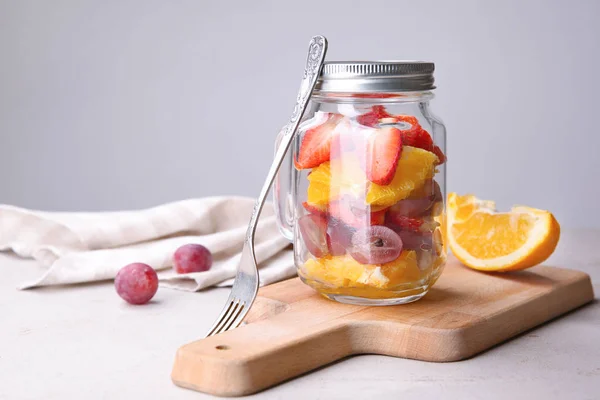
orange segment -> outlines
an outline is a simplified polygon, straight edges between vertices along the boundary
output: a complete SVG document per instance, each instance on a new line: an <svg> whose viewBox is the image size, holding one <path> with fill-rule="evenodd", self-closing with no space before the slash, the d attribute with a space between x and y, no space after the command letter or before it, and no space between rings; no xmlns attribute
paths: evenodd
<svg viewBox="0 0 600 400"><path fill-rule="evenodd" d="M434 168L437 161L437 156L431 152L422 149L404 145L394 177L389 185L382 186L372 183L366 196L366 201L368 204L381 206L391 206L399 201L408 197L412 191L421 187L426 179L432 178L434 174Z"/></svg>
<svg viewBox="0 0 600 400"><path fill-rule="evenodd" d="M481 200L472 195L459 196L455 193L450 193L448 196L448 207L454 209L454 221L463 221L471 216L471 214L477 211L485 211L494 212L496 208L495 202L487 200Z"/></svg>
<svg viewBox="0 0 600 400"><path fill-rule="evenodd" d="M310 172L307 178L309 182L307 193L307 202L312 205L323 206L327 206L330 200L329 191L331 180L331 170L330 163L326 162L315 168Z"/></svg>
<svg viewBox="0 0 600 400"><path fill-rule="evenodd" d="M391 262L379 265L362 265L349 255L339 256L327 256L320 258L307 260L303 268L303 273L306 277L326 283L334 287L362 287L367 286L382 289L390 289L402 284L420 280L421 272L418 267L415 251L404 251L397 259Z"/></svg>
<svg viewBox="0 0 600 400"><path fill-rule="evenodd" d="M410 251L406 250L401 253L400 257L397 260L381 265L381 271L384 276L389 279L388 287L392 288L406 283L418 281L421 277L421 272L417 263L417 256L415 251Z"/></svg>
<svg viewBox="0 0 600 400"><path fill-rule="evenodd" d="M331 285L335 287L350 287L355 285L365 271L364 266L355 261L350 255L340 256L333 256L329 255L315 259L308 259L304 265L304 274L308 277Z"/></svg>
<svg viewBox="0 0 600 400"><path fill-rule="evenodd" d="M360 166L358 159L354 154L347 154L341 157L322 164L312 170L308 177L309 185L307 191L307 200L309 204L322 206L334 201L346 195L358 198L364 198L368 184L365 173Z"/></svg>
<svg viewBox="0 0 600 400"><path fill-rule="evenodd" d="M345 195L349 195L358 198L365 198L366 204L382 208L388 207L409 196L413 190L422 187L425 181L433 176L437 156L431 152L421 149L404 145L394 177L389 185L379 185L369 182L357 156L351 153L345 154L328 162L322 164L312 170L308 177L309 184L307 192L307 200L309 204L323 206Z"/></svg>
<svg viewBox="0 0 600 400"><path fill-rule="evenodd" d="M521 206L513 207L511 211L506 213L496 213L493 202L480 200L473 196L461 196L451 193L448 198L448 227L447 234L450 247L455 256L465 265L475 269L487 271L504 271L524 269L531 267L546 260L553 252L558 242L560 235L560 227L554 216L550 212L533 208Z"/></svg>

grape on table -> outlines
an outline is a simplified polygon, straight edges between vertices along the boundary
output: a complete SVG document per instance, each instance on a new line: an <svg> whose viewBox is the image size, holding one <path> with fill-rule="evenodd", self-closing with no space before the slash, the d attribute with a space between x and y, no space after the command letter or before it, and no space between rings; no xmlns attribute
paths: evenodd
<svg viewBox="0 0 600 400"><path fill-rule="evenodd" d="M158 277L154 269L148 265L143 263L132 263L122 268L117 274L114 283L118 295L130 304L140 305L148 302L153 298L157 291L158 287Z"/></svg>

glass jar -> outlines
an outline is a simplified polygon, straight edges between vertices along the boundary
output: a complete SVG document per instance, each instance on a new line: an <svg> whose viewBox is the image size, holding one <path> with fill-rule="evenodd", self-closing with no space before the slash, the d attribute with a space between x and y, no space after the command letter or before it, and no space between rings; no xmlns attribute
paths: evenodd
<svg viewBox="0 0 600 400"><path fill-rule="evenodd" d="M274 190L275 204L281 232L294 244L295 263L301 280L330 299L345 303L367 305L388 305L412 302L424 296L440 275L446 260L446 245L444 240L445 212L445 128L441 120L431 113L429 103L432 97L434 63L412 62L330 62L325 64L291 150L279 173Z"/></svg>

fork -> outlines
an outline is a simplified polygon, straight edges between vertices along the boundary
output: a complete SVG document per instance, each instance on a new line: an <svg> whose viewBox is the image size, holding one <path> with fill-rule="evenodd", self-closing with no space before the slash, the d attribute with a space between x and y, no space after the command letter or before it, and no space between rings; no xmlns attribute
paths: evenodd
<svg viewBox="0 0 600 400"><path fill-rule="evenodd" d="M237 272L231 292L225 306L214 324L208 333L207 337L215 335L235 328L240 325L255 300L258 291L259 283L258 271L254 248L254 237L259 217L273 182L297 131L300 122L304 114L320 73L327 50L327 39L323 36L317 35L312 38L309 44L309 48L302 81L297 97L295 107L289 122L286 126L285 130L264 184L254 207L246 234L243 248Z"/></svg>

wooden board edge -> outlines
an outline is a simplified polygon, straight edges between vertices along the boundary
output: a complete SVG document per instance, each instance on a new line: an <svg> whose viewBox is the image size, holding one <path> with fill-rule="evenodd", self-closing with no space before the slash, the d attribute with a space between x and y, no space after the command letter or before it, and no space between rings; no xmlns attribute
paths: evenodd
<svg viewBox="0 0 600 400"><path fill-rule="evenodd" d="M482 322L461 328L449 330L446 335L442 335L444 346L456 350L446 352L447 356L443 357L424 357L420 354L417 359L438 362L452 362L467 359L498 345L538 326L551 321L569 312L577 309L593 301L594 297L593 287L589 275L581 272L581 277L565 284L552 291L541 294L537 297L526 301L513 307L510 311L499 313L487 318ZM520 323L511 323L518 318L520 319ZM489 333L493 332L492 338Z"/></svg>

